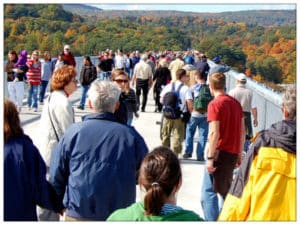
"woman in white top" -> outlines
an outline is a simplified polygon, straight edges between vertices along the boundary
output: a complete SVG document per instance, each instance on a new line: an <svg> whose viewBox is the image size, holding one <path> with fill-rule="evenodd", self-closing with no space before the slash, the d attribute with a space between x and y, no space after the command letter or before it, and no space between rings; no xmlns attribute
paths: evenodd
<svg viewBox="0 0 300 225"><path fill-rule="evenodd" d="M64 65L63 67L54 72L51 81L51 91L50 95L45 102L42 113L40 122L41 130L40 142L41 146L39 146L40 152L42 156L45 161L47 168L48 173L49 171L52 151L54 150L55 146L63 135L69 126L74 123L74 112L71 103L68 98L77 88L76 71L73 66ZM48 210L44 209L38 208L38 214L39 220L44 221L48 221L50 220L55 221L59 221L59 215Z"/></svg>

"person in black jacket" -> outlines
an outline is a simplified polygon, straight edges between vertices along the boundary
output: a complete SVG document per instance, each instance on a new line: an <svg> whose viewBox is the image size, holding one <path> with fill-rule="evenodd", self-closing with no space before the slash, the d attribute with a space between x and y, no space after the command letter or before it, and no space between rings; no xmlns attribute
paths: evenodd
<svg viewBox="0 0 300 225"><path fill-rule="evenodd" d="M171 80L171 73L169 69L168 68L168 64L166 60L164 59L162 59L159 63L159 65L157 69L155 71L153 79L155 82L153 91L155 103L155 112L161 112L162 110L162 105L160 102L160 94L162 90Z"/></svg>
<svg viewBox="0 0 300 225"><path fill-rule="evenodd" d="M118 109L114 112L114 114L116 117L118 122L125 124L129 123L128 122L128 111L127 100L128 96L126 92L126 86L129 81L129 78L127 74L124 70L122 70L114 69L111 76L112 81L121 89L121 92L119 100L119 105Z"/></svg>
<svg viewBox="0 0 300 225"><path fill-rule="evenodd" d="M82 94L79 106L76 108L83 110L84 110L85 103L86 99L86 95L91 83L97 78L97 74L96 67L93 65L89 56L85 56L83 62L83 66L81 70L80 77L80 81L82 88Z"/></svg>

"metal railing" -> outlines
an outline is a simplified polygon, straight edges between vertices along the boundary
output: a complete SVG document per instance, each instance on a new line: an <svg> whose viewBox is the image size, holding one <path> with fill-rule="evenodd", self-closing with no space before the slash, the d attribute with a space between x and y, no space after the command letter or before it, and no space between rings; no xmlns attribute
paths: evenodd
<svg viewBox="0 0 300 225"><path fill-rule="evenodd" d="M246 87L253 91L254 104L256 105L258 114L258 126L254 129L254 133L264 129L268 129L272 124L281 120L282 120L281 103L282 105L282 95L255 81L250 79L247 79ZM229 70L231 71L226 72L226 90L234 89L238 73L233 70ZM83 57L75 57L77 73L78 79L83 62ZM96 67L98 65L99 61L97 56L91 56L91 60ZM4 82L4 96L8 97L7 89L6 76L5 75ZM210 66L213 66L215 64L211 61L209 61ZM4 61L4 66L6 63Z"/></svg>
<svg viewBox="0 0 300 225"><path fill-rule="evenodd" d="M274 123L282 120L281 103L282 105L282 94L278 93L264 85L253 80L249 78L245 86L253 92L253 100L254 104L257 108L258 120L258 126L253 128L253 132L255 133L262 130L267 129ZM237 77L239 73L233 70L229 70L231 71L226 72L226 90L230 90L236 87L236 83ZM214 63L212 61L208 61L210 66L214 66ZM253 117L252 120L253 122Z"/></svg>

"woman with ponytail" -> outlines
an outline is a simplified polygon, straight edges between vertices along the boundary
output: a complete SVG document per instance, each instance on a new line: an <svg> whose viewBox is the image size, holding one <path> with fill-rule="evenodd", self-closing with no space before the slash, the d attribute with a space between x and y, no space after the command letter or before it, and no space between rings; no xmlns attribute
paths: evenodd
<svg viewBox="0 0 300 225"><path fill-rule="evenodd" d="M124 209L120 209L111 214L107 221L199 221L204 220L195 213L191 211L185 210L176 205L176 196L182 184L182 175L179 161L177 157L169 148L160 146L151 151L144 159L140 168L139 181L140 188L145 192L144 202L137 202Z"/></svg>

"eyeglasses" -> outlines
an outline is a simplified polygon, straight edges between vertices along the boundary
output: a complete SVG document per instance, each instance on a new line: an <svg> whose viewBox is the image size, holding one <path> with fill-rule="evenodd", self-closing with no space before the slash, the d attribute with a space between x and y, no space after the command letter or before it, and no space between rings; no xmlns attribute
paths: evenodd
<svg viewBox="0 0 300 225"><path fill-rule="evenodd" d="M121 83L127 83L129 81L127 80L123 79L125 80L121 79L117 79L113 81L116 81L114 82Z"/></svg>

